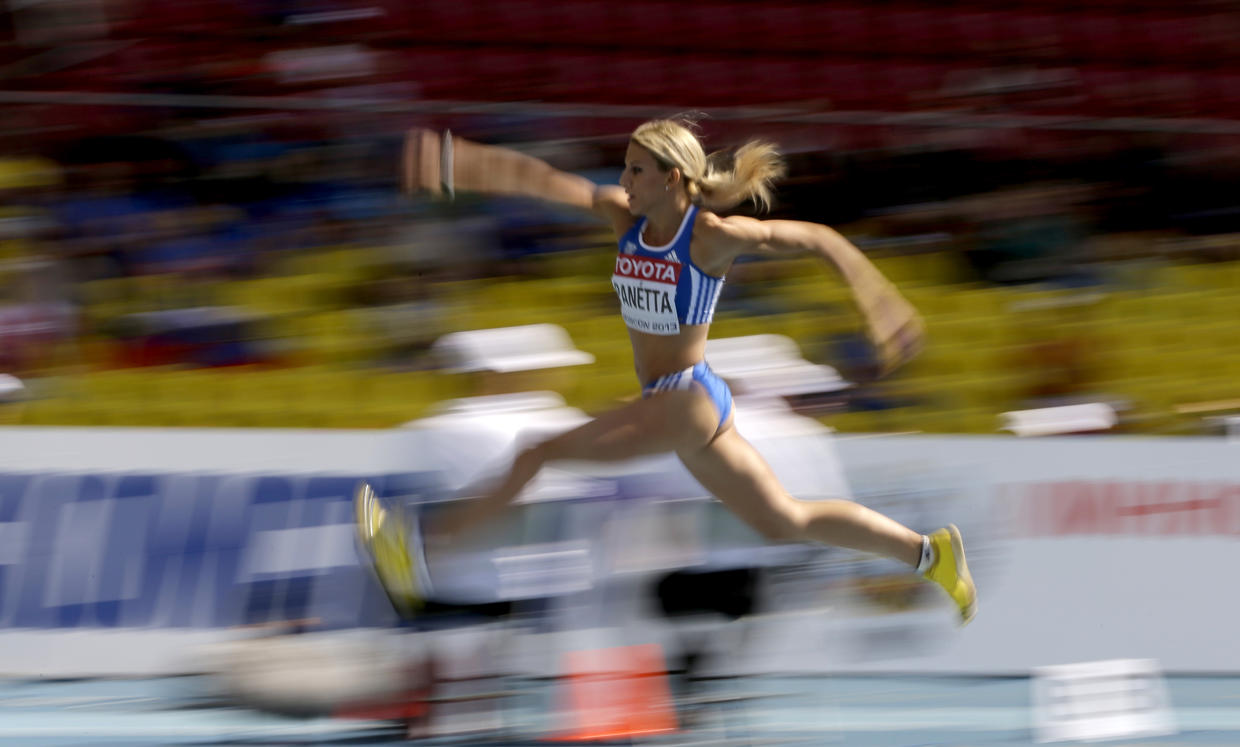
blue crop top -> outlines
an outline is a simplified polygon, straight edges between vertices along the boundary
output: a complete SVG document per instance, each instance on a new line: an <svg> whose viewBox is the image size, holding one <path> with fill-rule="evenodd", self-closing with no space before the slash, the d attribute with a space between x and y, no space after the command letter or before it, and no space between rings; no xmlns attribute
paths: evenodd
<svg viewBox="0 0 1240 747"><path fill-rule="evenodd" d="M621 237L612 282L620 301L622 317L630 329L657 335L674 335L679 333L681 324L694 325L710 323L725 279L709 275L693 264L690 254L693 224L698 210L697 206L690 206L673 240L663 247L649 247L641 237L647 222L643 217Z"/></svg>

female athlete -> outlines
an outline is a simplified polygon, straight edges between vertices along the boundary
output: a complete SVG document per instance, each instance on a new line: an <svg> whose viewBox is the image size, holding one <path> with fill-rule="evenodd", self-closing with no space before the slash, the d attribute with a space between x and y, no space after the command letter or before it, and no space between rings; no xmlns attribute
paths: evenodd
<svg viewBox="0 0 1240 747"><path fill-rule="evenodd" d="M674 119L642 123L631 135L619 186L600 186L521 153L423 129L408 132L404 148L404 188L411 193L453 194L457 190L538 198L591 211L611 224L620 243L612 281L630 337L643 397L569 431L522 449L503 478L479 496L463 502L427 531L427 541L441 543L505 509L547 463L572 460L615 461L674 451L692 475L733 512L770 540L819 542L878 554L903 561L943 588L958 607L962 625L975 615L976 595L958 529L951 525L924 536L869 508L845 499L802 501L788 494L760 454L733 428L731 391L703 360L708 331L724 276L741 254L814 254L836 269L851 288L885 371L896 367L917 352L923 329L915 310L857 248L831 228L818 224L720 215L748 198L766 209L772 183L784 170L774 146L753 141L740 148L725 167L718 154L708 157L694 132ZM379 578L398 609L415 610L426 583L416 529L402 513L385 508L367 485L361 485L354 500L361 538L373 557Z"/></svg>

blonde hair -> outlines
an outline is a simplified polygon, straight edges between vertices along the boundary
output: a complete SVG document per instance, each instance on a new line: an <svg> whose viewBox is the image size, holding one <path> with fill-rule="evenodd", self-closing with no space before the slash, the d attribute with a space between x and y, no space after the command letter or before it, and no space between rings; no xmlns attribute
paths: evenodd
<svg viewBox="0 0 1240 747"><path fill-rule="evenodd" d="M735 207L746 199L752 199L762 211L769 210L772 196L771 183L785 174L785 166L774 144L761 141L751 141L742 146L729 158L726 153L715 152L707 156L698 138L690 129L693 123L667 119L644 122L631 135L631 141L651 152L661 169L680 168L691 201L715 211L724 211Z"/></svg>

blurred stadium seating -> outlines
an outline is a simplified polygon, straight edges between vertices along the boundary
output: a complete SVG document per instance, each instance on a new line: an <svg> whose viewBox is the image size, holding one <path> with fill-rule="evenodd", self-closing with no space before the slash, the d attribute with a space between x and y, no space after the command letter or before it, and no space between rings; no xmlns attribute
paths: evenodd
<svg viewBox="0 0 1240 747"><path fill-rule="evenodd" d="M580 168L607 166L637 114L598 107L779 107L715 120L714 135L772 133L813 175L835 189L790 185L783 208L788 216L831 221L853 236L926 315L931 344L920 358L863 402L845 402L822 418L841 430L996 431L998 413L1032 404L1096 397L1118 405L1129 432L1196 433L1204 415L1234 409L1240 394L1240 320L1233 308L1240 277L1240 231L1232 203L1240 112L1240 29L1234 13L1207 3L1026 1L1001 10L989 3L733 2L472 0L410 4L384 0L318 6L198 0L174 3L136 0L110 4L102 17L66 23L26 6L0 14L0 68L9 123L0 127L0 218L53 224L0 237L10 284L26 283L22 261L51 255L69 280L78 325L52 352L6 357L4 365L36 383L20 417L28 424L379 427L405 422L468 385L436 370L426 351L433 336L454 330L547 321L561 324L598 361L564 392L571 403L594 412L636 392L624 332L612 310L607 242L592 228L555 216L468 204L455 212L396 203L392 156L401 128L415 120L520 142L581 140ZM846 292L818 266L785 260L737 270L753 285L724 300L715 336L777 331L792 336L812 358L831 362L858 332ZM985 234L985 220L957 203L1014 186L1063 180L1095 183L1099 196L1057 209L1089 223L1067 264L1084 274L1004 279L977 263L1000 242ZM962 151L985 183L919 162L900 172L901 159L918 150ZM472 114L452 102L579 106L575 115ZM442 234L401 235L402 227L458 220L473 220L472 244L444 244ZM307 104L335 99L430 105L415 113ZM924 234L901 223L924 202L946 207ZM912 114L956 118L937 128L916 128L885 117ZM1026 129L984 124L1029 115L1061 118ZM86 140L115 148L123 139L138 150L82 156ZM31 154L58 160L57 175L39 177ZM174 150L150 155L139 140L173 143ZM188 102L186 96L264 97ZM194 213L191 205L237 210Z"/></svg>

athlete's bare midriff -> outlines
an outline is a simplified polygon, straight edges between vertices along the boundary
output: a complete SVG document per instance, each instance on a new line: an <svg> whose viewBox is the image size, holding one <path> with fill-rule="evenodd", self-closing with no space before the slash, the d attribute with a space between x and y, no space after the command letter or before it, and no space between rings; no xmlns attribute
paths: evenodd
<svg viewBox="0 0 1240 747"><path fill-rule="evenodd" d="M654 335L629 329L629 333L633 348L635 369L639 380L643 386L662 376L678 372L695 365L703 359L710 324L683 325L677 335Z"/></svg>

